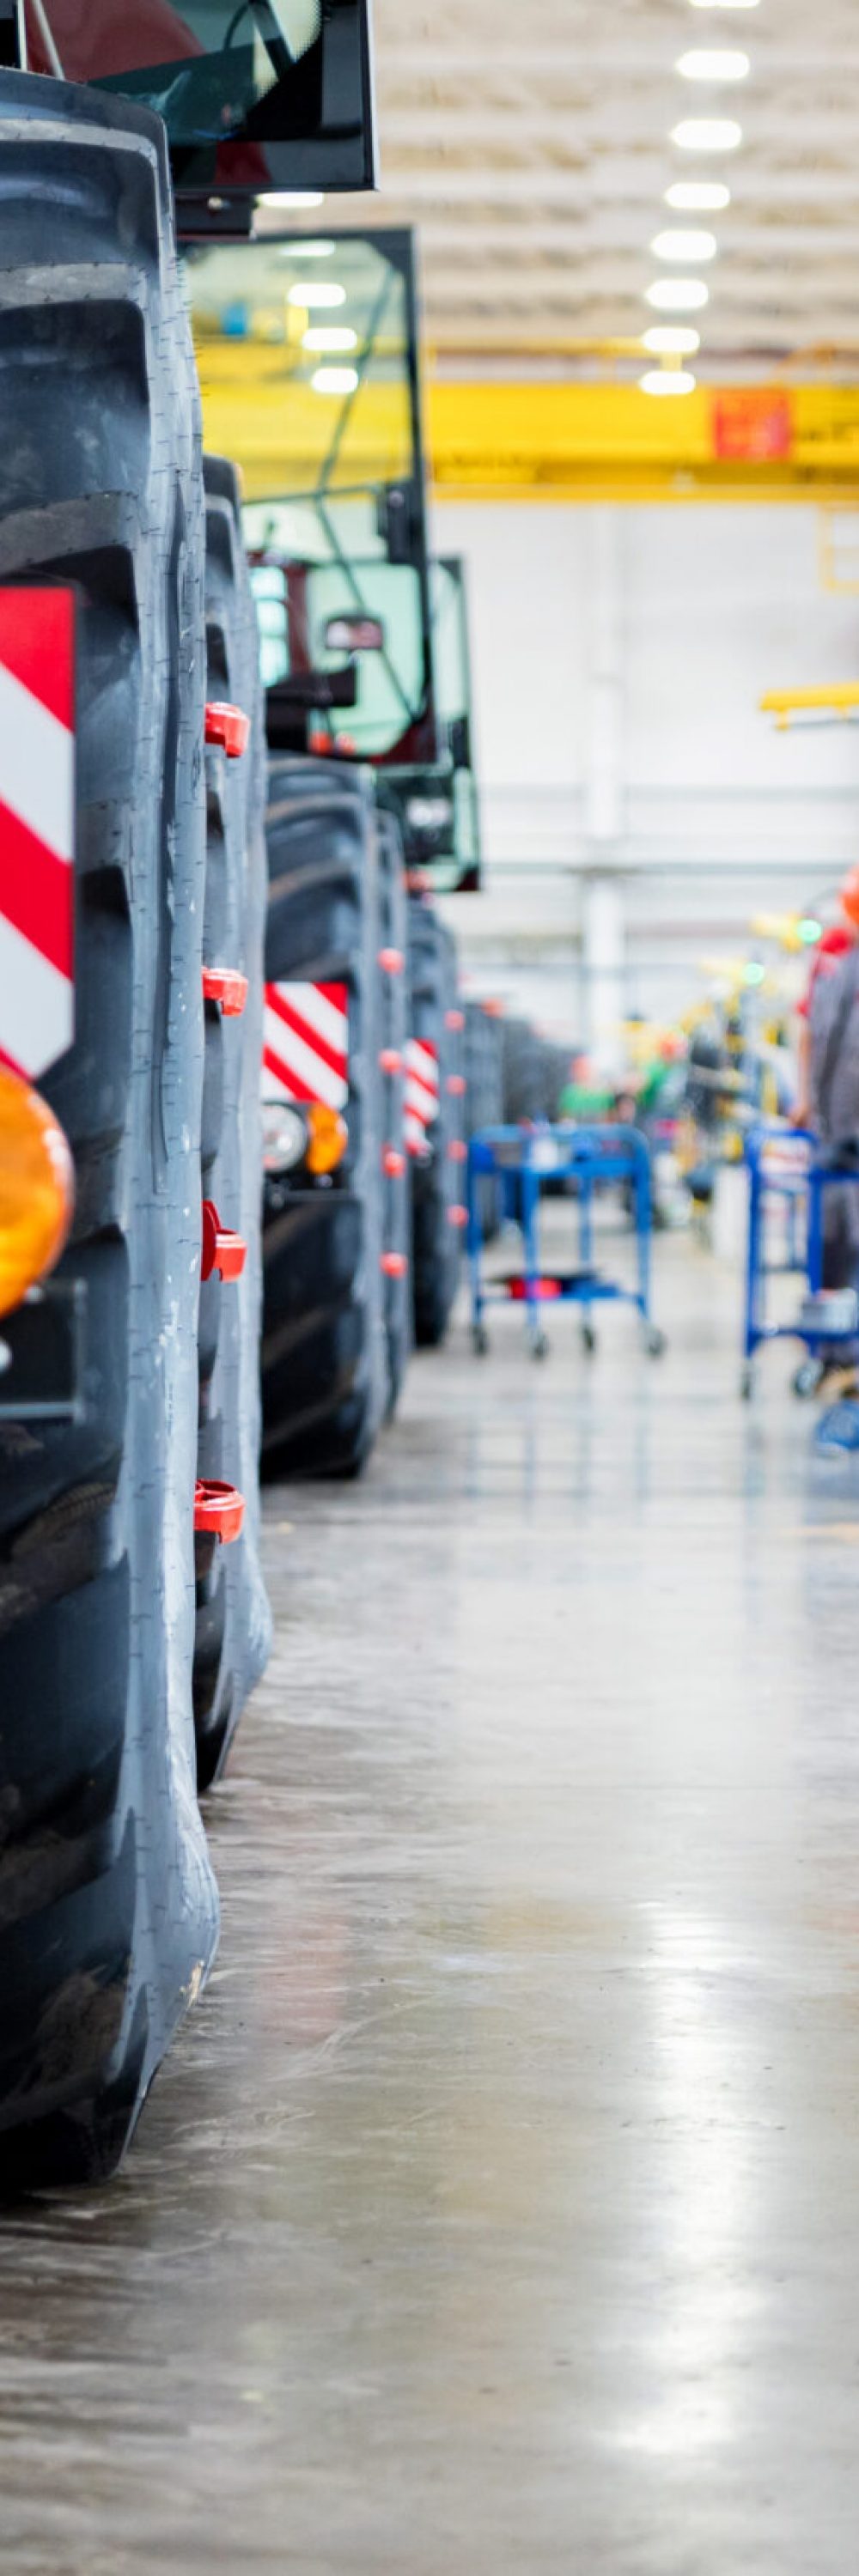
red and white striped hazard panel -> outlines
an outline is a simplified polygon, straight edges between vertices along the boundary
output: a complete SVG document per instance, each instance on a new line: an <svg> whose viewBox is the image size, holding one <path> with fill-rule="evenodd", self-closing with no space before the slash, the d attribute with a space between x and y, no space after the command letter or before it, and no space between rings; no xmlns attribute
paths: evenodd
<svg viewBox="0 0 859 2576"><path fill-rule="evenodd" d="M405 1056L406 1080L405 1084L404 1123L405 1140L409 1152L417 1156L427 1150L429 1128L439 1116L440 1102L440 1081L437 1051L431 1044L411 1038L407 1041Z"/></svg>
<svg viewBox="0 0 859 2576"><path fill-rule="evenodd" d="M74 1038L75 604L72 590L0 588L0 1059L25 1076L35 1078L67 1050Z"/></svg>
<svg viewBox="0 0 859 2576"><path fill-rule="evenodd" d="M265 1015L262 1088L264 1098L322 1104L337 1111L345 1107L348 1097L348 992L346 984L286 982L268 983L265 989Z"/></svg>

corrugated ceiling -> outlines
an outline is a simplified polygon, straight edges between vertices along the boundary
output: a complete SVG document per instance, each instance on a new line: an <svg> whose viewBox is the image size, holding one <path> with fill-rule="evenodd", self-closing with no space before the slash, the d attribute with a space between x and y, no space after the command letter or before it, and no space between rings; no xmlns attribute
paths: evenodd
<svg viewBox="0 0 859 2576"><path fill-rule="evenodd" d="M718 258L694 273L706 278L710 298L702 323L702 364L721 374L770 364L821 341L859 352L859 0L763 0L753 7L695 7L687 0L453 0L375 0L383 181L374 219L420 223L429 335L453 366L459 351L568 350L568 365L582 364L569 343L632 337L655 319L643 300L648 283L667 272L648 247L657 230L669 222L710 224L718 239ZM675 68L685 48L740 46L751 57L751 75L738 89L692 85ZM670 139L677 120L693 115L732 116L742 123L743 144L727 158L682 153ZM722 178L732 189L729 209L711 217L670 216L663 194L673 179ZM344 202L343 215L361 221L368 204Z"/></svg>

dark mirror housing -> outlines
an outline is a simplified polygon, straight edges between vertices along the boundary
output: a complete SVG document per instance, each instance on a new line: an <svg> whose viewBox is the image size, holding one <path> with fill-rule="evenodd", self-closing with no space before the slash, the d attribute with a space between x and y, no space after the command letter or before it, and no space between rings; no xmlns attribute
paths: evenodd
<svg viewBox="0 0 859 2576"><path fill-rule="evenodd" d="M176 193L191 200L187 222L179 205L179 231L185 237L209 229L201 220L201 201L208 192L229 204L286 190L363 191L378 184L369 0L23 0L30 69L124 94L155 109L166 122Z"/></svg>
<svg viewBox="0 0 859 2576"><path fill-rule="evenodd" d="M454 718L449 725L448 734L448 744L451 761L454 769L470 771L473 767L470 720L467 713Z"/></svg>
<svg viewBox="0 0 859 2576"><path fill-rule="evenodd" d="M4 68L27 69L27 49L24 17L23 0L0 0L0 65Z"/></svg>
<svg viewBox="0 0 859 2576"><path fill-rule="evenodd" d="M377 505L377 532L386 549L388 561L393 565L409 564L413 551L410 508L408 490L398 486L388 486L379 494Z"/></svg>

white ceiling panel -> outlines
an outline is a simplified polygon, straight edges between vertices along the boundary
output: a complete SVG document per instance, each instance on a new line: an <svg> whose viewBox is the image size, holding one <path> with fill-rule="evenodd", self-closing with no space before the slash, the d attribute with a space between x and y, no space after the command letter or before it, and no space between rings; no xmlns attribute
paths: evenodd
<svg viewBox="0 0 859 2576"><path fill-rule="evenodd" d="M702 362L715 372L785 360L817 343L837 343L845 375L859 365L859 0L766 0L744 8L696 7L687 0L410 0L375 0L383 183L370 220L420 224L428 331L440 352L556 345L575 371L577 340L635 338L652 318L644 300L647 284L666 271L649 249L655 233L673 219L663 194L674 178L719 177L732 189L729 209L702 219L718 236L718 257L705 272L710 299L702 321ZM677 58L689 47L746 50L752 70L741 86L702 86L680 77ZM682 117L722 115L741 122L743 142L731 155L689 155L671 142L672 129ZM368 201L344 202L344 219L365 220Z"/></svg>

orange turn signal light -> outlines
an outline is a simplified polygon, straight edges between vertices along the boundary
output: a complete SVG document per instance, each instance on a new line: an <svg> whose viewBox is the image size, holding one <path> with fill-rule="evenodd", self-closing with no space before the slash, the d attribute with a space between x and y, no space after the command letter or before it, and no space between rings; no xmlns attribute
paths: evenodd
<svg viewBox="0 0 859 2576"><path fill-rule="evenodd" d="M325 1175L336 1169L342 1161L348 1145L348 1130L346 1122L339 1112L321 1103L311 1103L306 1108L308 1143L305 1160L307 1169L315 1176Z"/></svg>
<svg viewBox="0 0 859 2576"><path fill-rule="evenodd" d="M67 1140L48 1106L23 1078L0 1066L0 1315L11 1310L57 1261L69 1231L74 1201L73 1167Z"/></svg>

